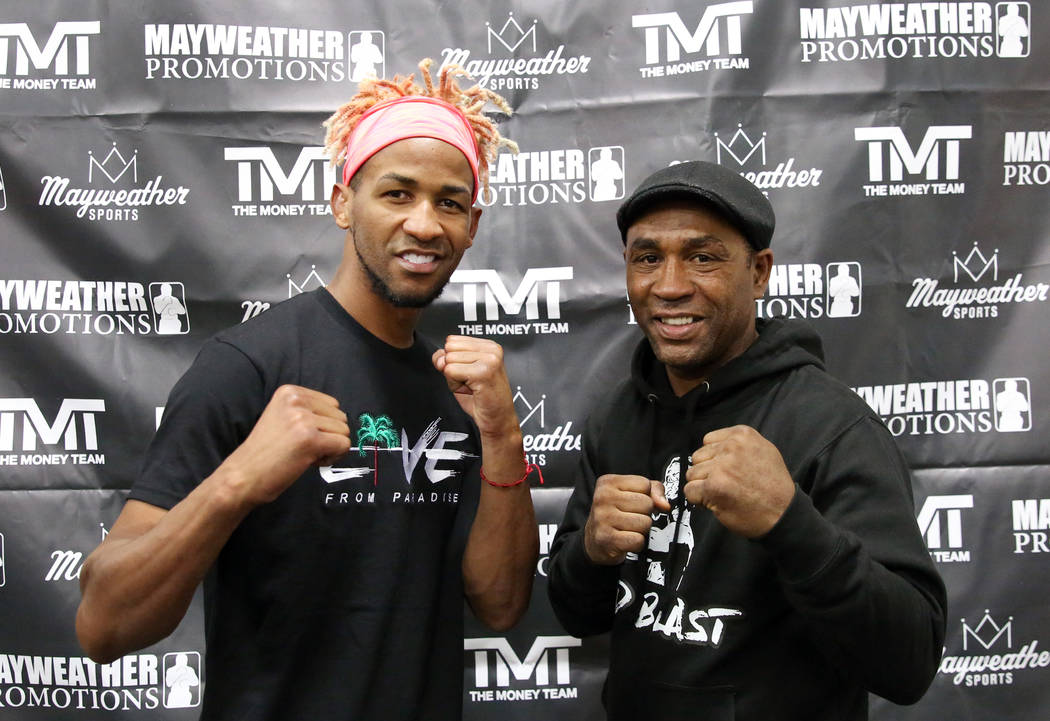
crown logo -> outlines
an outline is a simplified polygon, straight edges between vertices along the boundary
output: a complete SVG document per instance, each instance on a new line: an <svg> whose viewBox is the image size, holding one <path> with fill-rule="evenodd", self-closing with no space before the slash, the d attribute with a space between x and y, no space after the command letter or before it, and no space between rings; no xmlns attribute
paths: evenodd
<svg viewBox="0 0 1050 721"><path fill-rule="evenodd" d="M756 153L760 153L761 163L764 167L766 163L766 148L765 143L766 133L762 132L762 138L755 143L742 128L742 124L738 124L738 129L727 143L720 138L718 133L714 133L716 140L716 162L722 165L722 152L724 151L739 165L743 166Z"/></svg>
<svg viewBox="0 0 1050 721"><path fill-rule="evenodd" d="M990 268L992 272L992 281L998 281L998 249L996 249L990 258L985 257L975 241L973 248L964 260L960 260L957 254L953 251L954 282L958 284L961 271L973 281L977 282Z"/></svg>
<svg viewBox="0 0 1050 721"><path fill-rule="evenodd" d="M326 286L326 284L316 271L316 266L312 265L311 270L300 283L296 283L292 278L291 274L286 274L288 281L288 297L290 298L307 291Z"/></svg>
<svg viewBox="0 0 1050 721"><path fill-rule="evenodd" d="M970 627L962 618L963 634L963 651L968 650L968 643L971 639L979 644L983 649L987 650L1001 638L1005 635L1007 649L1012 647L1012 616L1009 617L1006 623L1001 625L997 624L986 608L984 615L975 627Z"/></svg>
<svg viewBox="0 0 1050 721"><path fill-rule="evenodd" d="M531 51L536 52L536 38L535 31L537 20L533 20L532 25L526 32L513 16L513 12L508 12L508 18L499 30L495 30L490 23L486 22L488 47L489 55L493 52L493 43L494 39L509 52L513 52L524 43L531 38Z"/></svg>
<svg viewBox="0 0 1050 721"><path fill-rule="evenodd" d="M89 151L89 182L94 182L93 177L96 169L106 177L111 183L115 183L126 173L130 170L133 182L137 182L137 149L130 160L125 159L114 142L110 151L101 162L96 159L92 151Z"/></svg>
<svg viewBox="0 0 1050 721"><path fill-rule="evenodd" d="M546 394L541 395L541 400L534 404L529 401L522 392L523 391L519 385L512 399L515 408L519 409L519 400L521 406L524 406L524 411L519 410L519 414L524 413L520 420L520 425L525 425L533 416L538 414L538 421L541 428L545 427L545 404Z"/></svg>

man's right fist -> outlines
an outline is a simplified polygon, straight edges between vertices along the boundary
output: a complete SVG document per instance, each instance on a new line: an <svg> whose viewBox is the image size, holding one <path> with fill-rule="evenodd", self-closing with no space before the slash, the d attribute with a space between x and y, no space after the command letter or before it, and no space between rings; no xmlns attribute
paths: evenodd
<svg viewBox="0 0 1050 721"><path fill-rule="evenodd" d="M603 565L613 565L621 563L629 552L640 552L645 548L652 521L653 507L669 512L670 506L664 494L663 484L640 476L607 474L597 479L593 500L584 535L585 551L592 562Z"/></svg>
<svg viewBox="0 0 1050 721"><path fill-rule="evenodd" d="M245 502L253 506L273 501L311 466L328 465L349 451L351 444L347 415L339 408L338 400L321 392L295 385L283 385L277 389L247 438L226 460L221 466Z"/></svg>

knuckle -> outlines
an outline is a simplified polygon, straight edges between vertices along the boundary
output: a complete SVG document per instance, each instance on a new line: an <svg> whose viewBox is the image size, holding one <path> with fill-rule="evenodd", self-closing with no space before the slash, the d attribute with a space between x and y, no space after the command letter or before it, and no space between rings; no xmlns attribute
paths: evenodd
<svg viewBox="0 0 1050 721"><path fill-rule="evenodd" d="M636 552L644 549L646 538L643 534L635 532L631 532L624 535L621 550L630 552L632 551Z"/></svg>
<svg viewBox="0 0 1050 721"><path fill-rule="evenodd" d="M595 503L596 501L607 502L611 496L615 494L616 490L611 484L609 480L603 477L596 486L594 494Z"/></svg>
<svg viewBox="0 0 1050 721"><path fill-rule="evenodd" d="M281 402L287 405L298 406L302 405L304 401L304 395L301 388L287 384L280 387L275 394L280 393L280 398Z"/></svg>
<svg viewBox="0 0 1050 721"><path fill-rule="evenodd" d="M308 420L309 414L300 411L295 413L288 425L288 431L294 440L300 443L306 443L312 441L316 434L316 430L313 425Z"/></svg>

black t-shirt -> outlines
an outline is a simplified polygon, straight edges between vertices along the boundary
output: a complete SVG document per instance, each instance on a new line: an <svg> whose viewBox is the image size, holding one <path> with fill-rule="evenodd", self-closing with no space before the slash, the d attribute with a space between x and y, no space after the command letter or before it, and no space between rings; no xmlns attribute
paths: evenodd
<svg viewBox="0 0 1050 721"><path fill-rule="evenodd" d="M207 646L206 689L202 719L383 719L460 719L462 698L462 553L477 504L480 446L474 426L431 363L432 346L419 339L409 350L391 347L364 330L324 289L292 299L208 341L190 369L172 390L161 425L129 497L170 509L216 468L247 436L276 388L290 382L337 397L351 425L352 451L332 467L309 469L274 502L253 510L231 536L204 584Z"/></svg>

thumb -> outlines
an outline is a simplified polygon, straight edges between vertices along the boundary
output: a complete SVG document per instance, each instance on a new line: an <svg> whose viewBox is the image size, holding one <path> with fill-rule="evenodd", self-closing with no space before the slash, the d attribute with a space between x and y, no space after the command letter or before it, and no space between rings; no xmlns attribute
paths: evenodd
<svg viewBox="0 0 1050 721"><path fill-rule="evenodd" d="M671 507L666 497L663 483L658 481L650 481L650 495L655 505L660 509L664 511L670 511Z"/></svg>

